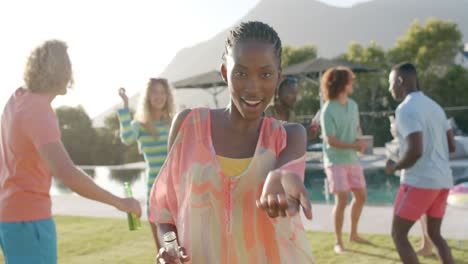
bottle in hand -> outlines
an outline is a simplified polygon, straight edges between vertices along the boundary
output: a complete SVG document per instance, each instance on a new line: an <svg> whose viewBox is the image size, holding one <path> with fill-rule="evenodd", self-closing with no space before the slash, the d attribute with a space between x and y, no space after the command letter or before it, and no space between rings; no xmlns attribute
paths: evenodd
<svg viewBox="0 0 468 264"><path fill-rule="evenodd" d="M172 232L168 232L163 235L164 245L166 251L171 257L180 258L179 246L177 240L177 238L175 232L174 232L170 231Z"/></svg>
<svg viewBox="0 0 468 264"><path fill-rule="evenodd" d="M133 213L127 213L127 215L129 230L132 231L139 229L141 227L141 223L139 218ZM125 182L124 185L126 196L129 198L133 198L132 190L128 182Z"/></svg>

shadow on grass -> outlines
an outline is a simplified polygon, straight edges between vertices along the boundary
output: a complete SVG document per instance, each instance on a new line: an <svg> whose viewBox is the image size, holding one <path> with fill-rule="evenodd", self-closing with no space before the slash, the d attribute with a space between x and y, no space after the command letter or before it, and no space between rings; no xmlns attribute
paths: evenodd
<svg viewBox="0 0 468 264"><path fill-rule="evenodd" d="M347 249L348 252L352 252L353 253L367 256L372 257L373 257L390 261L399 262L400 260L399 258L395 258L382 255L378 254L374 254L372 253L359 250L351 249Z"/></svg>
<svg viewBox="0 0 468 264"><path fill-rule="evenodd" d="M451 249L454 250L462 252L468 253L468 248L458 245L450 245Z"/></svg>
<svg viewBox="0 0 468 264"><path fill-rule="evenodd" d="M468 261L466 260L465 260L454 258L454 263L461 264L468 264Z"/></svg>
<svg viewBox="0 0 468 264"><path fill-rule="evenodd" d="M366 245L372 247L378 248L389 251L393 252L397 252L396 251L395 247L387 246L378 244L371 242L367 244L363 244L361 245Z"/></svg>
<svg viewBox="0 0 468 264"><path fill-rule="evenodd" d="M373 254L371 253L353 249L348 249L349 252L352 252L358 254L370 256L370 257L374 257L398 262L401 260L400 259L388 257L377 254ZM383 245L373 244L375 243L369 243L368 246L374 247L393 252L397 253L395 248ZM454 253L454 251L464 252L468 252L468 248L462 248L458 247L455 245L450 245L451 249L452 249L452 253ZM419 256L417 257L421 260L423 259L428 260L437 260L438 258L436 254L429 256ZM460 259L456 257L454 257L454 259L455 263L460 264L468 264L468 260L462 259Z"/></svg>

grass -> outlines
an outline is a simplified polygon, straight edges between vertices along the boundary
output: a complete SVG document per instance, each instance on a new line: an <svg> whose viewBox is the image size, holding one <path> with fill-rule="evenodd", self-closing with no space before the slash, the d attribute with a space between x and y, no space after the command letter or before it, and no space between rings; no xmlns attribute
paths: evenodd
<svg viewBox="0 0 468 264"><path fill-rule="evenodd" d="M105 263L134 264L154 263L155 253L155 248L148 222L142 222L142 229L132 232L128 231L126 219L95 218L60 216L55 217L58 236L59 263L75 264L88 263L92 264ZM348 253L341 255L334 254L332 250L334 242L332 233L327 232L308 232L316 263L331 263L335 264L344 263L376 263L380 264L393 263L400 263L399 259L389 236L381 235L366 235L375 245L361 245L351 244L347 245ZM451 240L449 243L457 263L468 264L468 241L459 242ZM421 263L440 263L434 258L423 258ZM418 242L418 238L410 238L415 246ZM4 262L2 254L0 252L0 263Z"/></svg>

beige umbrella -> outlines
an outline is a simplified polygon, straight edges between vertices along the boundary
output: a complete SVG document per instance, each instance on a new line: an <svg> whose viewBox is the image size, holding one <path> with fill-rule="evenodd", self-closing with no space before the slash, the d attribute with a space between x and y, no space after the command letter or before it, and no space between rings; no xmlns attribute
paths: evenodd
<svg viewBox="0 0 468 264"><path fill-rule="evenodd" d="M226 84L221 76L220 72L214 70L209 72L193 76L173 83L173 86L177 89L203 89L212 95L216 107L218 107L218 101L217 96L226 89Z"/></svg>

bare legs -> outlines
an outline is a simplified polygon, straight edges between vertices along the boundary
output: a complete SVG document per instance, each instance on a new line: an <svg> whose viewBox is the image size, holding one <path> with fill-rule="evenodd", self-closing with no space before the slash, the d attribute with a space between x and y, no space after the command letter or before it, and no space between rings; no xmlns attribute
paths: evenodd
<svg viewBox="0 0 468 264"><path fill-rule="evenodd" d="M392 227L392 237L396 247L401 259L404 264L415 264L419 263L417 256L415 252L408 239L408 232L415 222L408 220L404 219L397 216L394 216ZM433 218L429 216L427 218L427 232L429 237L437 248L440 258L443 264L452 264L454 263L450 248L448 246L445 240L440 233L440 229L442 221L442 218Z"/></svg>
<svg viewBox="0 0 468 264"><path fill-rule="evenodd" d="M369 241L365 239L360 237L357 232L358 224L362 211L362 210L367 199L367 193L365 188L360 188L362 189L352 189L352 194L353 192L354 197L351 204L351 227L350 238L349 238L351 242L364 243L369 243Z"/></svg>
<svg viewBox="0 0 468 264"><path fill-rule="evenodd" d="M345 249L344 248L344 244L342 238L342 230L344 219L344 214L348 201L349 192L339 192L335 194L335 205L333 211L334 222L336 243L334 249L336 253L343 253ZM352 242L365 243L369 242L365 239L361 238L358 234L357 230L359 219L361 215L363 207L367 198L366 188L359 189L351 189L354 197L351 204L351 224L350 241Z"/></svg>
<svg viewBox="0 0 468 264"><path fill-rule="evenodd" d="M422 256L432 256L434 255L433 248L433 244L429 237L427 229L427 218L428 217L424 216L420 218L421 232L422 230L421 244L420 248L417 252L417 255Z"/></svg>

